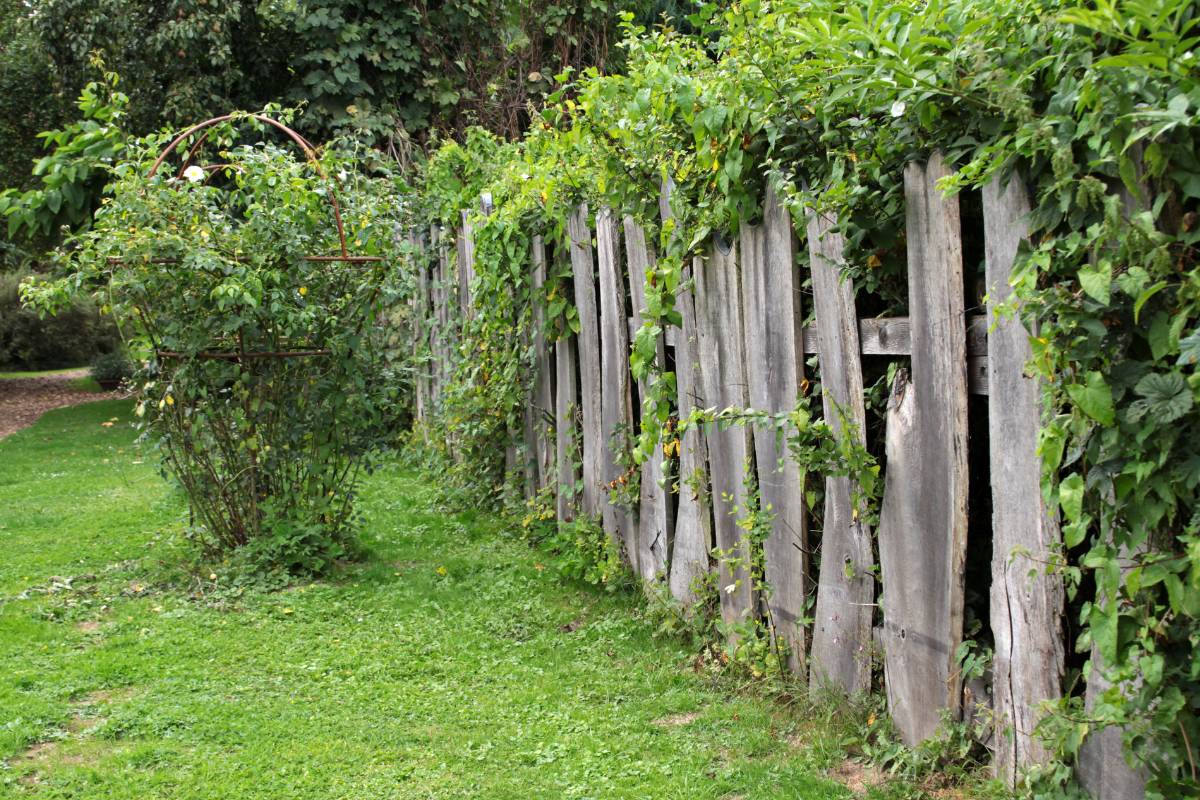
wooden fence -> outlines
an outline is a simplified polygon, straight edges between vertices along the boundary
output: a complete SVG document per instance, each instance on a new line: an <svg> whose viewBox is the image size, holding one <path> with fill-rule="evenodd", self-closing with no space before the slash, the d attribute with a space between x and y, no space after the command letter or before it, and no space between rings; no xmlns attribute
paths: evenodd
<svg viewBox="0 0 1200 800"><path fill-rule="evenodd" d="M1063 586L1046 567L1062 549L1056 516L1042 501L1037 439L1041 411L1040 388L1024 369L1031 355L1028 333L1017 319L995 311L1010 295L1009 278L1029 208L1019 182L990 184L983 195L987 306L976 314L966 308L959 201L935 188L947 170L938 155L905 171L909 317L858 319L853 285L842 276L844 244L831 220L813 215L798 238L787 210L768 196L760 225L745 225L735 242L718 242L690 265L689 288L677 298L683 324L657 341L659 361L676 365L679 418L698 408L750 408L775 413L791 411L804 384L806 356L817 354L825 416L838 434L867 444L863 357L908 357L891 386L886 418L886 475L877 532L870 530L851 478L808 476L824 482L823 530L810 532L803 475L766 427L689 428L669 458L661 445L641 467L640 496L632 510L609 503L606 487L623 471L609 442L634 426L645 387L630 377L630 338L644 308L644 279L656 256L635 221L581 204L569 218L569 251L547 254L547 244L535 236L530 268L535 286L546 280L548 257L569 260L581 328L578 335L548 343L537 316L528 342L534 353L523 431L514 432L508 463L523 475L527 492L557 486L557 516L566 522L581 514L598 519L623 548L632 569L646 581L664 581L678 601L691 603L697 577L717 570L722 619L729 622L763 618L790 647L793 668L816 686L856 693L870 690L872 659L882 659L889 710L904 741L913 745L931 736L944 716L979 715L979 703L993 711L996 772L1011 783L1018 769L1046 757L1033 732L1043 702L1060 698L1064 668ZM417 379L417 416L433 414L452 369L457 318L470 313L474 251L468 214L460 228L415 233L411 241L430 255L419 275L416 317L425 321L417 347L433 356ZM956 655L963 638L969 482L991 483L990 623L995 649L989 687L964 687ZM769 594L759 597L746 575L747 535L736 522L747 501L748 476L775 517L763 547ZM1081 759L1093 785L1138 784L1119 754L1119 730L1089 739L1093 757ZM971 394L986 396L990 469L969 471ZM815 324L807 325L796 254L806 246Z"/></svg>

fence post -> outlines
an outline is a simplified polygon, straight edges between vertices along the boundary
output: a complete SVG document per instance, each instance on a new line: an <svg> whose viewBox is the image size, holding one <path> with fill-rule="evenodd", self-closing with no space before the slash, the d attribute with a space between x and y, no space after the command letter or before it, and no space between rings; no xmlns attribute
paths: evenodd
<svg viewBox="0 0 1200 800"><path fill-rule="evenodd" d="M693 262L696 312L698 322L700 369L706 403L719 409L744 409L748 404L744 346L738 274L738 254L736 243L713 242L708 257ZM750 553L748 541L738 524L738 514L744 514L747 506L746 474L750 452L749 431L745 425L722 426L713 423L706 426L716 541L720 555L718 567L722 617L726 623L746 622L754 614L757 603L749 569Z"/></svg>
<svg viewBox="0 0 1200 800"><path fill-rule="evenodd" d="M556 456L557 464L556 510L558 522L569 522L575 518L579 500L576 489L578 475L573 455L578 451L574 417L578 404L576 380L575 339L569 332L555 343L556 376L555 389Z"/></svg>
<svg viewBox="0 0 1200 800"><path fill-rule="evenodd" d="M604 443L601 431L602 406L599 325L595 281L596 272L586 203L581 203L570 214L568 220L568 233L577 313L580 325L575 354L578 360L580 377L579 390L583 432L582 443L583 475L582 512L590 517L600 517L603 498L601 485L604 473Z"/></svg>
<svg viewBox="0 0 1200 800"><path fill-rule="evenodd" d="M665 472L663 442L661 438L653 453L641 466L637 540L637 561L643 581L651 581L667 570L668 533L671 529L670 508L663 483ZM655 265L655 256L652 248L647 244L644 230L627 214L623 219L632 315L635 330L646 306L645 285L646 275ZM660 366L665 364L665 338L660 334L656 344L656 359ZM638 398L644 402L646 395L646 383L638 380Z"/></svg>
<svg viewBox="0 0 1200 800"><path fill-rule="evenodd" d="M812 687L833 686L852 696L870 689L870 653L874 597L873 558L870 530L862 516L862 503L855 500L859 489L849 477L826 477L821 555L810 669ZM844 238L833 230L837 222L814 210L808 217L807 238L815 307L824 417L839 437L850 437L857 445L866 446L865 413L859 330L852 282L842 277Z"/></svg>
<svg viewBox="0 0 1200 800"><path fill-rule="evenodd" d="M545 307L538 299L545 284L547 268L544 238L540 235L535 235L532 240L533 286L535 299L532 310L534 377L533 390L530 404L531 418L527 418L527 425L532 427L531 436L527 434L527 447L533 447L526 457L533 460L534 465L536 490L550 485L554 462L546 420L553 418L554 410L550 356L545 334Z"/></svg>
<svg viewBox="0 0 1200 800"><path fill-rule="evenodd" d="M1061 632L1064 598L1061 576L1046 569L1051 557L1062 549L1057 517L1044 505L1040 488L1041 463L1037 453L1042 387L1024 371L1032 355L1028 333L1019 317L998 315L997 308L1011 298L1010 276L1019 245L1027 236L1028 202L1021 177L1014 175L1005 187L998 177L983 187L988 318L991 329L988 338L989 435L993 520L993 551L990 619L995 643L993 666L993 700L995 715L994 771L1010 787L1015 787L1019 769L1044 761L1049 755L1033 732L1038 720L1039 703L1060 699L1065 652Z"/></svg>
<svg viewBox="0 0 1200 800"><path fill-rule="evenodd" d="M629 562L635 574L640 574L636 512L617 506L608 497L608 487L618 484L625 478L618 456L622 450L627 464L630 460L628 443L633 421L630 391L629 354L629 334L624 298L624 283L620 260L620 236L615 218L610 208L602 207L596 215L595 224L599 279L601 382L601 439L603 450L603 469L600 493L604 527L622 542Z"/></svg>
<svg viewBox="0 0 1200 800"><path fill-rule="evenodd" d="M741 250L741 280L749 406L776 415L794 410L804 372L803 347L803 316L795 263L796 245L789 211L778 203L773 189L767 189L761 226L742 225L740 232ZM808 591L808 536L803 481L800 469L773 425L755 425L753 435L760 499L764 511L769 507L773 519L771 532L764 543L765 578L771 590L766 603L773 635L781 638L789 652L789 668L798 673L806 662L806 632L801 619Z"/></svg>
<svg viewBox="0 0 1200 800"><path fill-rule="evenodd" d="M898 379L888 417L888 465L880 525L879 542L883 592L885 669L889 710L904 742L912 746L929 737L938 728L942 708L956 715L961 705L961 676L954 659L962 637L967 511L967 392L966 329L960 223L957 197L944 198L935 183L950 172L937 152L926 165L911 163L904 169L908 255L912 385L905 387Z"/></svg>

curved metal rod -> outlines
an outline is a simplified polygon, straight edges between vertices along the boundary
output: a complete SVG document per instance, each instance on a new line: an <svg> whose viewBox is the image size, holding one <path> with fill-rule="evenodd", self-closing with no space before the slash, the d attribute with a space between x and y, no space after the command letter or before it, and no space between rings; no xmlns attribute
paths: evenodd
<svg viewBox="0 0 1200 800"><path fill-rule="evenodd" d="M192 126L175 137L155 160L146 177L152 178L172 152L184 141L194 134L202 130L206 133L190 148L186 161L190 161L192 157L207 138L211 128L219 124L229 121L250 118L273 127L287 135L304 153L308 162L313 166L319 177L326 181L331 180L322 168L311 143L298 133L283 123L261 114L254 113L240 114L218 116ZM346 237L337 193L338 183L334 177L329 197L334 214L342 257L349 257L346 241Z"/></svg>

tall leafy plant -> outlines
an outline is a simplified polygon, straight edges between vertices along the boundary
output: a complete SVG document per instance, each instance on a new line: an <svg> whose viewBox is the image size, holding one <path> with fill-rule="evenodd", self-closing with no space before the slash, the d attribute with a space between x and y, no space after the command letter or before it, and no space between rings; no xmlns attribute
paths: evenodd
<svg viewBox="0 0 1200 800"><path fill-rule="evenodd" d="M356 478L368 461L390 390L379 380L381 340L374 327L383 303L396 206L390 182L353 173L354 154L334 147L307 161L273 144L237 145L233 122L209 133L220 154L213 168L192 165L178 173L164 169L147 178L150 161L163 144L157 136L138 143L116 171L112 197L97 214L93 229L73 239L68 286L91 288L136 333L135 348L147 361L137 377L138 409L169 470L185 489L194 515L193 535L210 554L241 551L254 565L307 573L322 571L351 545ZM26 301L47 305L64 284L27 286ZM369 259L341 260L342 232L348 249Z"/></svg>

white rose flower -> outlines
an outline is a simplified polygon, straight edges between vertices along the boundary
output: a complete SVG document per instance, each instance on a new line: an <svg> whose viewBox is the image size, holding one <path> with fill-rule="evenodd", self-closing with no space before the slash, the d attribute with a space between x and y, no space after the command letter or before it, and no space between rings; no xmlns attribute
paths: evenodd
<svg viewBox="0 0 1200 800"><path fill-rule="evenodd" d="M895 101L891 107L891 115L894 117L901 117L905 112L907 107L905 101Z"/></svg>
<svg viewBox="0 0 1200 800"><path fill-rule="evenodd" d="M196 165L191 165L184 170L183 177L191 183L199 183L205 179L205 171L200 167Z"/></svg>

